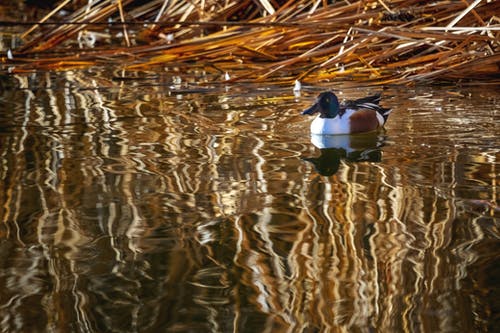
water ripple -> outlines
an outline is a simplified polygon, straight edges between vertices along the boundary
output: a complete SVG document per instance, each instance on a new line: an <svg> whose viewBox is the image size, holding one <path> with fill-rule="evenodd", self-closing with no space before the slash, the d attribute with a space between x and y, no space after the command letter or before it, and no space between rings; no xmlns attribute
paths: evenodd
<svg viewBox="0 0 500 333"><path fill-rule="evenodd" d="M169 74L150 76L159 81L148 83L150 73L138 74L138 81L126 85L109 79L101 73L65 72L14 77L18 88L0 93L0 217L0 287L0 326L2 331L156 332L161 331L423 331L489 331L495 324L490 308L496 298L495 249L498 245L499 203L498 92L486 89L446 87L387 88L383 102L394 109L384 134L320 140L308 136L309 120L298 115L322 87L306 87L299 98L289 88L262 89L256 86L208 87L194 91L188 84L174 94ZM366 91L345 89L345 97L361 97Z"/></svg>

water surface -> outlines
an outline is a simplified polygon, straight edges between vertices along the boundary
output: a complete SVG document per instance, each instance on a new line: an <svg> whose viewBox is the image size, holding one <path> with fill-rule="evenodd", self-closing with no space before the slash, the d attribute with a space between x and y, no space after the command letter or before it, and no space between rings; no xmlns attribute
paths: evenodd
<svg viewBox="0 0 500 333"><path fill-rule="evenodd" d="M500 108L498 87L482 86L384 87L382 104L394 108L384 132L311 141L309 119L299 115L319 91L328 88L341 89L340 99L362 97L383 88L356 89L342 85L306 86L300 97L295 97L290 87L199 85L200 77L173 76L167 73L140 73L132 80L116 80L116 74L96 71L37 73L3 78L0 99L0 317L1 332L397 332L492 332L499 324L499 254Z"/></svg>

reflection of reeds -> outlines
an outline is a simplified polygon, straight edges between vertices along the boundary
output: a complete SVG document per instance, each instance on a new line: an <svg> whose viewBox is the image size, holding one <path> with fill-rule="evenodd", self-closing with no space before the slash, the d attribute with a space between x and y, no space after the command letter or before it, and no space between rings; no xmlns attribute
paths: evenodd
<svg viewBox="0 0 500 333"><path fill-rule="evenodd" d="M153 1L137 7L129 0L115 1L107 0L75 10L60 22L48 24L55 10L23 34L24 44L13 52L13 60L3 59L4 64L15 65L13 71L30 71L36 69L57 69L112 64L131 70L146 70L156 66L189 67L194 62L204 65L207 72L229 72L232 80L270 81L357 79L375 83L392 83L435 78L471 78L489 76L496 77L499 70L499 23L494 14L500 11L499 1L475 1L470 4L464 1L443 1L427 2L408 0L378 1L338 1L330 5L320 1L289 1L276 8L276 2L261 1ZM78 52L68 46L77 44L77 39L81 42ZM126 46L117 45L117 40Z"/></svg>
<svg viewBox="0 0 500 333"><path fill-rule="evenodd" d="M477 247L487 245L488 213L477 218L457 211L456 189L468 182L495 182L488 166L495 167L493 154L488 165L482 152L462 155L452 144L446 159L400 163L343 163L336 176L319 177L296 154L309 150L309 143L299 142L274 127L278 121L266 119L266 130L260 130L263 120L255 114L275 115L279 106L268 102L243 108L247 97L201 95L175 103L157 87L142 90L142 98L106 100L114 92L98 90L108 82L96 83L68 73L68 78L89 89L73 90L67 87L13 91L10 100L24 100L13 112L17 126L9 127L11 140L1 147L0 207L2 251L0 276L2 329L9 331L44 331L42 325L66 332L77 325L83 331L242 331L251 326L253 332L318 331L346 332L376 328L380 331L470 331L476 326L460 316L465 310L487 319L488 309L479 298L472 309L456 309L466 302L455 286L466 283L471 265L479 266ZM52 82L49 75L35 81L42 87ZM495 199L495 192L481 191L485 199ZM469 162L482 162L479 167L459 168ZM427 124L414 123L414 132L421 132ZM21 87L28 88L28 77L20 75Z"/></svg>

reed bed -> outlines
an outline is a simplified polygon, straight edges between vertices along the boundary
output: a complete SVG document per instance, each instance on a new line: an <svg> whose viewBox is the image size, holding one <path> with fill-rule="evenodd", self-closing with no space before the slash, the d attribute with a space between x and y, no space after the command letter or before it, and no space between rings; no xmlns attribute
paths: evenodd
<svg viewBox="0 0 500 333"><path fill-rule="evenodd" d="M305 0L300 1L254 0L237 1L223 0L170 0L142 1L124 0L76 1L63 0L37 22L24 22L26 29L20 36L22 45L1 55L2 66L14 73L93 66L112 66L123 71L125 78L128 71L147 71L173 67L188 71L192 66L202 67L204 72L214 74L221 81L289 83L295 80L314 82L338 80L356 80L371 84L396 84L427 80L481 79L498 81L500 69L499 39L500 27L500 1L474 0L445 1L391 0L365 1L339 1ZM3 21L3 25L21 24Z"/></svg>

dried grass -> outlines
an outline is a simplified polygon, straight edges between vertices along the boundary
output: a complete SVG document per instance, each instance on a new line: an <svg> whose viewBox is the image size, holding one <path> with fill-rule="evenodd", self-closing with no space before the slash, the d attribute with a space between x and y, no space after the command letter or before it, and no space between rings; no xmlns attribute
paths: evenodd
<svg viewBox="0 0 500 333"><path fill-rule="evenodd" d="M324 80L349 79L362 80L370 84L405 83L421 80L469 78L498 80L500 71L499 50L500 19L493 14L500 12L500 1L419 1L415 0L337 1L333 4L318 0L286 1L251 0L242 1L200 0L185 1L173 0L157 0L138 6L131 0L102 0L85 3L61 20L55 20L55 9L22 34L25 43L13 52L13 59L2 58L3 65L12 67L13 72L101 65L111 65L131 71L173 66L189 68L192 64L203 64L210 70L230 73L231 81L292 82L297 79L315 82ZM67 0L58 5L58 10L66 8Z"/></svg>

